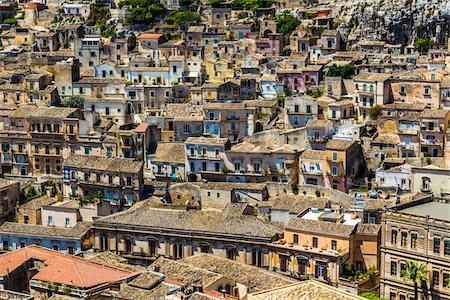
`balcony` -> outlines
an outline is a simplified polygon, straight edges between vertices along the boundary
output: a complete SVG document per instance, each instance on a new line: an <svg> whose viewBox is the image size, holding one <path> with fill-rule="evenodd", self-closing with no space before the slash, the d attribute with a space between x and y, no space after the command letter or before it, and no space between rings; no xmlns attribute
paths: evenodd
<svg viewBox="0 0 450 300"><path fill-rule="evenodd" d="M429 145L433 146L433 145L437 146L441 146L443 145L442 141L440 141L437 139L422 139L421 137L420 142L420 144L423 145Z"/></svg>
<svg viewBox="0 0 450 300"><path fill-rule="evenodd" d="M323 176L323 172L320 170L314 170L304 169L300 169L300 173L306 174L308 175Z"/></svg>
<svg viewBox="0 0 450 300"><path fill-rule="evenodd" d="M226 120L231 121L239 121L240 119L240 117L238 116L228 116L227 115Z"/></svg>

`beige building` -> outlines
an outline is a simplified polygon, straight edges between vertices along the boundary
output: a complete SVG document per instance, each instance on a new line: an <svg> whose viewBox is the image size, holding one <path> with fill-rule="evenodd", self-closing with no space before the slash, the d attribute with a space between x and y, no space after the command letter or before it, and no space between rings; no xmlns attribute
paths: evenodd
<svg viewBox="0 0 450 300"><path fill-rule="evenodd" d="M418 192L429 193L438 196L445 196L450 194L450 169L446 168L441 168L434 165L428 165L424 167L411 167L412 189L413 192Z"/></svg>
<svg viewBox="0 0 450 300"><path fill-rule="evenodd" d="M313 278L317 280L335 285L339 283L343 273L345 265L349 265L361 272L373 268L378 269L378 262L380 225L370 224L361 224L359 219L355 219L349 214L342 213L338 210L326 209L322 211L312 208L303 212L297 217L291 218L285 226L284 238L270 245L271 255L271 261L270 268L285 274L300 278Z"/></svg>
<svg viewBox="0 0 450 300"><path fill-rule="evenodd" d="M17 202L19 198L19 182L4 179L0 178L0 222L4 218L12 214L13 213Z"/></svg>
<svg viewBox="0 0 450 300"><path fill-rule="evenodd" d="M384 214L381 252L381 283L380 288L381 296L393 300L413 299L414 295L413 282L402 279L401 272L408 261L425 265L428 271L425 296L423 289L419 286L419 299L450 299L450 291L448 284L450 277L450 205L448 200L427 197L394 207Z"/></svg>
<svg viewBox="0 0 450 300"><path fill-rule="evenodd" d="M87 123L78 109L72 108L59 108L24 106L12 111L9 115L9 119L3 119L0 124L4 128L0 132L0 142L2 146L1 160L2 164L1 174L9 174L23 177L32 176L39 176L45 174L58 175L62 175L62 163L63 159L70 155L73 147L77 140L81 132L87 131Z"/></svg>
<svg viewBox="0 0 450 300"><path fill-rule="evenodd" d="M147 264L159 256L177 259L188 257L200 253L209 253L217 256L260 267L269 267L269 252L267 244L277 239L281 231L277 226L257 216L253 207L243 203L228 204L223 211L182 210L174 209L154 208L149 200L138 204L129 210L101 218L94 221L94 251L111 251L137 262Z"/></svg>
<svg viewBox="0 0 450 300"><path fill-rule="evenodd" d="M46 205L50 205L56 202L55 198L47 196L48 195L44 195L37 198L31 200L19 206L16 213L18 223L38 225L42 225L42 217L41 210L42 206Z"/></svg>

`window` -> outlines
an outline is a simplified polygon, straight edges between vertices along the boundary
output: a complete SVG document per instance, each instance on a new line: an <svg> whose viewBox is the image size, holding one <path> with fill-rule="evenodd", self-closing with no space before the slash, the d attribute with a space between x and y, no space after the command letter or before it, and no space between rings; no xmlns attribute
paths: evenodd
<svg viewBox="0 0 450 300"><path fill-rule="evenodd" d="M391 265L390 272L391 276L397 276L397 262L391 261Z"/></svg>
<svg viewBox="0 0 450 300"><path fill-rule="evenodd" d="M293 237L293 244L298 244L299 240L299 238L298 234L294 234Z"/></svg>
<svg viewBox="0 0 450 300"><path fill-rule="evenodd" d="M53 226L53 217L52 216L48 216L47 223L48 226Z"/></svg>
<svg viewBox="0 0 450 300"><path fill-rule="evenodd" d="M450 256L450 240L445 240L444 245L444 255L446 256Z"/></svg>
<svg viewBox="0 0 450 300"><path fill-rule="evenodd" d="M131 186L132 184L132 178L131 177L127 177L126 180L127 186Z"/></svg>
<svg viewBox="0 0 450 300"><path fill-rule="evenodd" d="M333 161L337 161L338 159L338 153L337 152L333 152L332 155L332 157Z"/></svg>
<svg viewBox="0 0 450 300"><path fill-rule="evenodd" d="M405 263L401 263L400 266L400 277L404 277L403 276L402 274L406 271L406 265Z"/></svg>
<svg viewBox="0 0 450 300"><path fill-rule="evenodd" d="M311 113L311 105L306 105L306 113Z"/></svg>
<svg viewBox="0 0 450 300"><path fill-rule="evenodd" d="M318 248L318 238L314 237L313 238L312 240L313 248Z"/></svg>
<svg viewBox="0 0 450 300"><path fill-rule="evenodd" d="M24 215L24 223L27 224L29 223L29 216L28 215Z"/></svg>
<svg viewBox="0 0 450 300"><path fill-rule="evenodd" d="M284 256L285 255L280 255L280 271L283 272L287 272L288 262L288 257Z"/></svg>
<svg viewBox="0 0 450 300"><path fill-rule="evenodd" d="M440 246L441 242L440 238L434 238L434 247L433 249L434 253L439 254L440 252Z"/></svg>
<svg viewBox="0 0 450 300"><path fill-rule="evenodd" d="M439 286L440 284L440 276L439 271L434 270L432 273L432 285L435 286Z"/></svg>
<svg viewBox="0 0 450 300"><path fill-rule="evenodd" d="M7 240L3 240L3 246L2 244L3 250L9 250L8 240L7 242Z"/></svg>
<svg viewBox="0 0 450 300"><path fill-rule="evenodd" d="M405 232L401 232L401 245L402 247L406 247L407 241L407 233Z"/></svg>
<svg viewBox="0 0 450 300"><path fill-rule="evenodd" d="M400 94L405 95L406 93L406 91L405 86L401 86L400 89Z"/></svg>
<svg viewBox="0 0 450 300"><path fill-rule="evenodd" d="M157 242L153 240L149 240L148 243L149 250L149 254L152 256L155 256L156 254L156 252Z"/></svg>
<svg viewBox="0 0 450 300"><path fill-rule="evenodd" d="M299 105L295 105L294 108L294 112L298 113L299 111Z"/></svg>
<svg viewBox="0 0 450 300"><path fill-rule="evenodd" d="M68 252L70 255L74 255L74 248L72 247L68 247Z"/></svg>
<svg viewBox="0 0 450 300"><path fill-rule="evenodd" d="M449 288L450 286L450 273L443 273L443 283L444 287L445 287Z"/></svg>
<svg viewBox="0 0 450 300"><path fill-rule="evenodd" d="M70 227L70 218L65 218L65 227Z"/></svg>
<svg viewBox="0 0 450 300"><path fill-rule="evenodd" d="M392 300L396 300L396 293L392 292L390 292L390 294L389 299Z"/></svg>
<svg viewBox="0 0 450 300"><path fill-rule="evenodd" d="M101 179L101 175L100 174L96 174L96 182L100 182Z"/></svg>
<svg viewBox="0 0 450 300"><path fill-rule="evenodd" d="M200 251L203 253L210 253L210 246L208 245L201 245L200 247Z"/></svg>
<svg viewBox="0 0 450 300"><path fill-rule="evenodd" d="M338 167L334 166L332 166L332 175L337 176L338 174Z"/></svg>
<svg viewBox="0 0 450 300"><path fill-rule="evenodd" d="M226 255L227 259L235 260L236 258L235 248L227 248L226 251Z"/></svg>
<svg viewBox="0 0 450 300"><path fill-rule="evenodd" d="M53 245L53 250L58 251L59 251L59 246L57 245Z"/></svg>
<svg viewBox="0 0 450 300"><path fill-rule="evenodd" d="M91 148L89 147L85 147L85 155L89 155L91 151Z"/></svg>
<svg viewBox="0 0 450 300"><path fill-rule="evenodd" d="M412 233L411 236L411 249L416 249L417 245L417 235L416 233Z"/></svg>
<svg viewBox="0 0 450 300"><path fill-rule="evenodd" d="M423 89L423 95L426 96L430 96L430 88L432 87L428 86L424 86Z"/></svg>
<svg viewBox="0 0 450 300"><path fill-rule="evenodd" d="M397 236L398 232L396 230L392 230L391 233L391 244L396 245L397 243Z"/></svg>
<svg viewBox="0 0 450 300"><path fill-rule="evenodd" d="M333 250L337 250L337 241L336 240L332 240L331 243L331 249Z"/></svg>

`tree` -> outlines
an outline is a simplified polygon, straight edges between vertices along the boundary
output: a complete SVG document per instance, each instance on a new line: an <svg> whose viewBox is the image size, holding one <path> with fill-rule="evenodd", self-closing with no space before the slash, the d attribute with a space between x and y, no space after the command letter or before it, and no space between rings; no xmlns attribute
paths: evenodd
<svg viewBox="0 0 450 300"><path fill-rule="evenodd" d="M82 96L74 95L76 96L71 96L63 100L63 105L66 107L76 108L83 109L84 107L84 99Z"/></svg>
<svg viewBox="0 0 450 300"><path fill-rule="evenodd" d="M378 105L373 106L370 110L369 115L372 120L374 120L378 119L379 115L381 115L382 111L382 106L377 104Z"/></svg>
<svg viewBox="0 0 450 300"><path fill-rule="evenodd" d="M243 9L255 11L262 8L267 8L271 7L274 1L272 0L233 0L232 3L232 7L237 8L243 8Z"/></svg>
<svg viewBox="0 0 450 300"><path fill-rule="evenodd" d="M427 276L428 272L425 265L423 264L419 264L415 262L407 261L404 268L401 272L401 276L402 276L404 281L406 282L408 281L412 281L414 285L414 294L415 298L413 299L419 300L418 295L418 286L427 280Z"/></svg>
<svg viewBox="0 0 450 300"><path fill-rule="evenodd" d="M3 20L3 24L15 25L19 24L18 23L17 19L13 18L7 18Z"/></svg>
<svg viewBox="0 0 450 300"><path fill-rule="evenodd" d="M210 5L214 8L216 8L221 6L221 0L209 0Z"/></svg>
<svg viewBox="0 0 450 300"><path fill-rule="evenodd" d="M367 292L363 293L359 296L366 298L370 300L387 300L387 298L380 298L379 295L374 292Z"/></svg>
<svg viewBox="0 0 450 300"><path fill-rule="evenodd" d="M294 16L287 11L285 11L285 12L281 14L276 16L275 19L277 26L277 31L285 36L287 36L293 32L300 24L300 21Z"/></svg>
<svg viewBox="0 0 450 300"><path fill-rule="evenodd" d="M336 64L332 64L328 69L326 73L326 76L339 76L345 79L347 79L351 78L352 75L354 75L355 69L356 69L354 65L350 64L343 65L337 66Z"/></svg>
<svg viewBox="0 0 450 300"><path fill-rule="evenodd" d="M188 10L182 12L180 11L173 14L167 17L166 20L169 24L174 24L179 25L184 27L185 26L191 23L197 23L201 18L199 14L198 13Z"/></svg>
<svg viewBox="0 0 450 300"><path fill-rule="evenodd" d="M127 23L147 24L151 24L155 18L163 14L166 10L163 4L157 0L123 0L118 3L120 8L126 7L130 10L130 14L127 18Z"/></svg>
<svg viewBox="0 0 450 300"><path fill-rule="evenodd" d="M423 38L417 38L415 41L415 46L417 51L422 54L426 54L430 48L431 49L433 46L433 42L431 38L427 37Z"/></svg>

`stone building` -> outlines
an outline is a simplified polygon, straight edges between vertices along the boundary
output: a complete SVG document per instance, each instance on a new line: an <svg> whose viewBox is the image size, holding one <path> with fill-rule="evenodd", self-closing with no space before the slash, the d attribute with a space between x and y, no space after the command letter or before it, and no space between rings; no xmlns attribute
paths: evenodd
<svg viewBox="0 0 450 300"><path fill-rule="evenodd" d="M200 253L210 253L220 257L236 260L242 263L256 265L262 267L269 267L269 252L267 244L276 240L281 232L275 225L255 215L254 208L244 203L236 203L228 204L223 211L182 210L172 209L163 209L151 207L150 202L141 202L129 210L98 219L94 221L94 251L113 251L136 262L147 264L159 256L177 259L191 256Z"/></svg>
<svg viewBox="0 0 450 300"><path fill-rule="evenodd" d="M0 178L0 222L4 218L12 214L14 211L16 203L19 199L19 182L14 181L10 180L7 180Z"/></svg>
<svg viewBox="0 0 450 300"><path fill-rule="evenodd" d="M135 202L141 199L143 188L143 163L129 158L113 158L85 155L72 155L64 161L63 193L64 197L77 199L82 198L92 200L92 197L96 198L108 199L111 203L121 207L124 206L130 206Z"/></svg>
<svg viewBox="0 0 450 300"><path fill-rule="evenodd" d="M413 299L414 295L413 282L403 280L401 273L407 261L425 265L428 272L426 289L422 289L419 284L419 299L450 299L450 291L447 286L450 279L450 204L447 200L428 197L396 206L385 213L382 221L383 225L381 253L381 273L380 292L381 296L394 300Z"/></svg>

